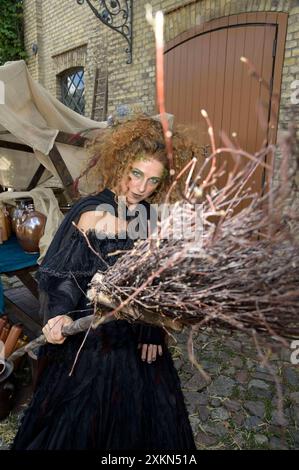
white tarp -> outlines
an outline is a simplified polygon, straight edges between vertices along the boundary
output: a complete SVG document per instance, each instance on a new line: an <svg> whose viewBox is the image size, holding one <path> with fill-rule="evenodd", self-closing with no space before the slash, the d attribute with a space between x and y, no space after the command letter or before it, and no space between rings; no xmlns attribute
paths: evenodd
<svg viewBox="0 0 299 470"><path fill-rule="evenodd" d="M40 181L39 186L52 175L57 176L55 169L48 155L54 144L59 131L73 134L91 128L105 128L108 123L94 121L80 115L64 105L54 97L37 82L33 80L29 73L25 62L21 61L9 62L0 67L0 140L25 144L33 148L34 153L28 153L0 147L0 184L7 187L13 187L17 190L25 190L30 182L40 163L44 165L48 171L44 173ZM58 148L65 162L72 177L76 178L80 173L87 158L87 153L84 148L57 143ZM97 131L90 131L89 136ZM84 193L84 187L79 189Z"/></svg>

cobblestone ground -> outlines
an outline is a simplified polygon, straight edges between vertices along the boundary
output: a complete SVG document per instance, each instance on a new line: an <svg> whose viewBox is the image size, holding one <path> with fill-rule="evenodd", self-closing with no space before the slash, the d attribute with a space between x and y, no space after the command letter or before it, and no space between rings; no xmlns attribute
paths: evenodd
<svg viewBox="0 0 299 470"><path fill-rule="evenodd" d="M246 335L236 332L232 334L207 329L204 333L202 331L194 340L194 349L198 361L212 379L208 385L198 370L187 361L186 334L179 335L177 344L171 347L176 366L178 370L196 442L198 449L299 449L299 365L292 365L290 361L292 349L284 348L273 340L262 350L269 355L266 368L262 363L252 339ZM278 402L283 405L283 414L279 413ZM282 400L278 400L279 392L276 381L282 393Z"/></svg>
<svg viewBox="0 0 299 470"><path fill-rule="evenodd" d="M205 381L199 371L189 362L187 352L187 332L177 336L177 344L172 339L169 345L181 382L195 439L198 449L299 449L299 365L292 365L290 359L292 349L283 347L273 340L261 345L268 358L267 366L263 365L252 339L246 335L236 332L230 334L224 331L213 331L209 328L200 333L194 340L194 349L197 359L211 379L209 383ZM4 421L0 422L0 450L7 449L16 431L22 411L11 415ZM279 396L276 381L279 385L282 394L283 416L278 411ZM274 376L269 372L268 365L275 372Z"/></svg>

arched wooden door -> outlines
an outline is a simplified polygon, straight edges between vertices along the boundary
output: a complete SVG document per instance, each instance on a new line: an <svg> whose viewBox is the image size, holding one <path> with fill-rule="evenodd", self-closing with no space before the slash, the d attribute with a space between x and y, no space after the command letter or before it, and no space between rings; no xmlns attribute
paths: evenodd
<svg viewBox="0 0 299 470"><path fill-rule="evenodd" d="M264 143L276 137L280 89L287 20L287 13L247 13L214 20L200 27L193 28L167 44L165 51L166 99L166 111L174 114L176 123L192 124L197 126L203 145L210 144L205 123L200 113L200 109L206 109L214 127L217 146L222 146L219 131L224 130L230 137L235 131L240 146L251 153L260 149ZM248 74L248 69L240 60L241 55L247 57L254 65L259 75L263 77L270 86L269 91L253 77ZM265 106L267 122L271 120L272 138L266 128L260 124L258 117L258 106L260 102ZM257 171L250 183L254 191L262 191L265 176L262 171ZM228 158L228 170L233 162Z"/></svg>

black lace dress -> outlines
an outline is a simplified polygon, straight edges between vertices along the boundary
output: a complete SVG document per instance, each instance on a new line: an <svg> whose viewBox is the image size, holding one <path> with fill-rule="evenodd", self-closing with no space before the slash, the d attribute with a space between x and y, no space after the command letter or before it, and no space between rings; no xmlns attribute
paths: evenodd
<svg viewBox="0 0 299 470"><path fill-rule="evenodd" d="M178 375L171 356L164 342L164 333L162 328L133 324L123 320L117 320L106 324L90 332L79 355L73 373L69 375L77 353L84 337L83 333L67 338L62 345L47 344L39 350L38 377L33 398L22 419L21 424L11 448L15 450L36 449L159 450L195 450L195 445ZM99 270L104 271L107 267L88 247L85 239L80 232L74 230L67 242L40 270L39 279L48 296L48 317L67 313L74 319L91 314L90 307L84 293L92 276ZM109 252L132 249L133 242L130 238L98 239L94 231L89 231L88 236L91 244L110 266L114 264L118 256L108 256ZM141 351L137 348L138 342L163 345L163 354L150 364L141 360Z"/></svg>

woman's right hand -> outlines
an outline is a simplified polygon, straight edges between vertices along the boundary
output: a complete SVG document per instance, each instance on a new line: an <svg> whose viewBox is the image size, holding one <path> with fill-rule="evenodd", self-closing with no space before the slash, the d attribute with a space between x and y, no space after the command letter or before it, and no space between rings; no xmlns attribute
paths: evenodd
<svg viewBox="0 0 299 470"><path fill-rule="evenodd" d="M63 327L72 323L73 321L69 316L65 315L58 315L53 318L49 319L49 320L42 330L47 342L54 344L61 344L65 341L66 337L63 336L61 331Z"/></svg>

